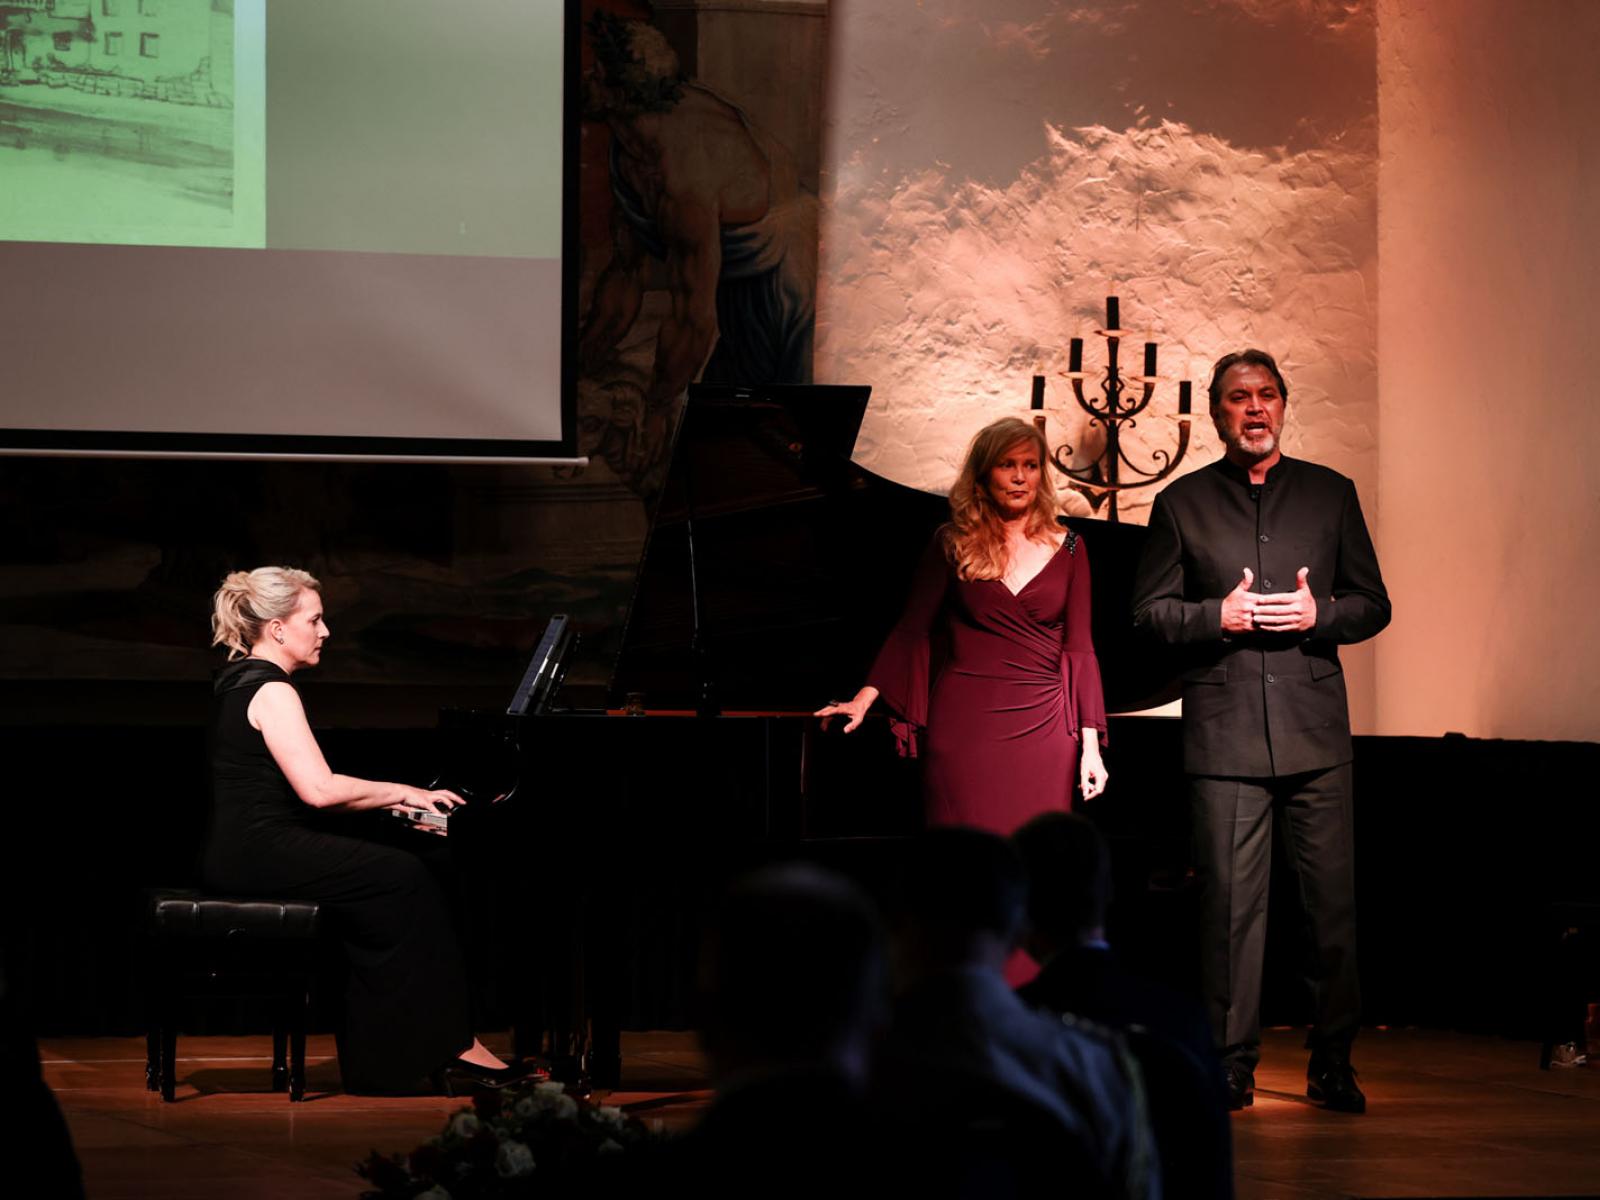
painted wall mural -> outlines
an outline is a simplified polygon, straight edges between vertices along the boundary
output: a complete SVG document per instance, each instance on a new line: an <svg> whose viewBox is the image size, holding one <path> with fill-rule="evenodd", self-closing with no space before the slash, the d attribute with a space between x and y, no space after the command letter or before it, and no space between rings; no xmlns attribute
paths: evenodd
<svg viewBox="0 0 1600 1200"><path fill-rule="evenodd" d="M660 27L599 8L585 26L590 63L584 78L585 168L591 174L603 171L608 191L586 210L584 295L580 356L585 389L585 446L631 487L647 495L658 485L672 412L689 383L811 382L815 311L817 223L816 178L801 179L798 155L716 82L690 75L679 52ZM821 79L821 42L804 75ZM821 130L813 125L805 149L813 151Z"/></svg>

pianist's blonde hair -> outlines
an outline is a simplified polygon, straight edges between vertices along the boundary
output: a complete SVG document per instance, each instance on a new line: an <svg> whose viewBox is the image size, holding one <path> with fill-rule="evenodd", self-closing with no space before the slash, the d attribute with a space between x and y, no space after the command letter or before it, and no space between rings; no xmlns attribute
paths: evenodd
<svg viewBox="0 0 1600 1200"><path fill-rule="evenodd" d="M1027 517L1026 535L1030 540L1049 541L1057 534L1058 501L1048 465L1048 449L1043 435L1032 423L1013 416L995 421L978 432L970 443L963 468L950 491L951 522L946 526L946 552L960 579L969 581L1001 579L1008 565L1005 537L1000 511L989 491L989 474L1012 448L1025 441L1038 456L1041 469L1035 498Z"/></svg>
<svg viewBox="0 0 1600 1200"><path fill-rule="evenodd" d="M215 595L212 619L213 645L227 645L229 661L248 656L250 648L262 635L262 631L268 621L287 618L297 609L301 591L308 589L317 592L321 590L320 582L306 571L291 567L270 566L229 573Z"/></svg>

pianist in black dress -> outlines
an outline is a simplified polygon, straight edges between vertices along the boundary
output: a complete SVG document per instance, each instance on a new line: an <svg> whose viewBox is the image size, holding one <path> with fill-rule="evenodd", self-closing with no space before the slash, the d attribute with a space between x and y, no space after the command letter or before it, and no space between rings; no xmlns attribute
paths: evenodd
<svg viewBox="0 0 1600 1200"><path fill-rule="evenodd" d="M462 961L443 895L421 859L403 849L324 831L316 825L316 810L356 811L389 808L446 810L463 802L457 794L334 774L321 753L291 678L298 669L318 664L328 633L317 579L297 568L267 567L231 573L214 596L213 645L227 646L229 661L216 675L211 731L212 813L201 867L208 887L226 892L318 901L329 914L349 960L346 1014L338 1047L342 1083L353 1094L415 1091L425 1080L453 1076L492 1084L508 1082L518 1074L473 1037Z"/></svg>

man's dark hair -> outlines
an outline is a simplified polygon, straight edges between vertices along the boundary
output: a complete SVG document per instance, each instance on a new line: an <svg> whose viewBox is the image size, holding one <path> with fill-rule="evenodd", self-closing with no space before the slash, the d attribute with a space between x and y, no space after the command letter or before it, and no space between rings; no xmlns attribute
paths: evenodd
<svg viewBox="0 0 1600 1200"><path fill-rule="evenodd" d="M1087 931L1104 926L1112 890L1110 855L1104 839L1086 818L1065 812L1051 812L1032 818L1011 837L1027 873L1029 884L1028 914L1033 927L1052 941L1067 945Z"/></svg>
<svg viewBox="0 0 1600 1200"><path fill-rule="evenodd" d="M1209 402L1211 410L1214 414L1221 400L1221 382L1226 372L1232 367L1241 363L1265 368L1274 376L1281 397L1287 402L1289 392L1286 382L1274 358L1266 352L1258 349L1249 348L1222 356L1215 364L1209 386Z"/></svg>
<svg viewBox="0 0 1600 1200"><path fill-rule="evenodd" d="M911 844L901 877L899 919L924 928L934 927L946 934L991 933L1007 941L1018 936L1026 910L1027 877L1017 853L1003 837L982 830L960 827L944 827L930 830Z"/></svg>
<svg viewBox="0 0 1600 1200"><path fill-rule="evenodd" d="M874 1018L887 973L883 931L875 910L861 891L847 879L807 864L792 864L762 869L737 881L727 893L707 936L702 963L702 1017L706 1047L715 1055L729 1048L743 1058L819 1061Z"/></svg>

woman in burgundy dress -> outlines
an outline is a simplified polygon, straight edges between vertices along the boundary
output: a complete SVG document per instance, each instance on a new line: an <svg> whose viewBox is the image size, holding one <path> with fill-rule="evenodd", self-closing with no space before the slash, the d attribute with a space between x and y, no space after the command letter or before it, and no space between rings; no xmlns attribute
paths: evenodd
<svg viewBox="0 0 1600 1200"><path fill-rule="evenodd" d="M1070 809L1076 787L1087 800L1103 792L1107 778L1100 747L1106 723L1100 674L1090 635L1090 579L1086 548L1077 536L1060 528L1043 435L1027 421L1007 417L978 432L950 494L951 521L937 532L916 573L906 608L854 699L822 707L817 716L846 715L846 733L857 727L875 700L887 706L906 753L922 756L928 823L977 826L1007 835L1038 813Z"/></svg>

